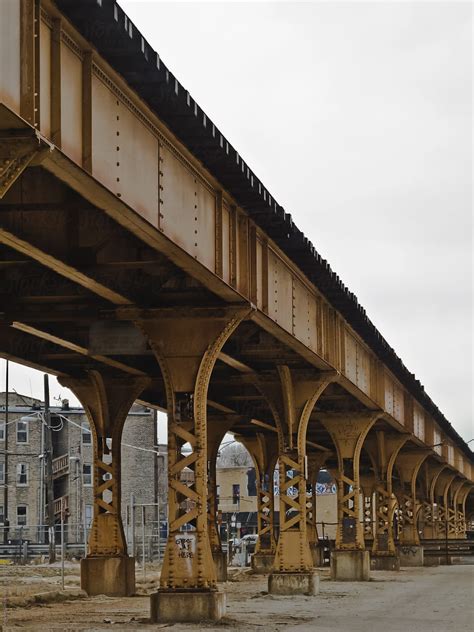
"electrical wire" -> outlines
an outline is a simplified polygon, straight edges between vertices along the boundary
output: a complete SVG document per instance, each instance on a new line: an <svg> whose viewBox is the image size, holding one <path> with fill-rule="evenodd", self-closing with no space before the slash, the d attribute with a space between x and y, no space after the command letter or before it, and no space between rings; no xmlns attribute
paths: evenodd
<svg viewBox="0 0 474 632"><path fill-rule="evenodd" d="M60 419L61 423L60 425L54 427L50 426L51 431L56 432L60 432L64 427L64 423L66 422L77 427L84 433L92 435L92 431L88 428L73 421L66 416L60 413L55 412L51 415ZM44 411L37 411L10 421L7 424L3 423L3 427L10 425L19 421L32 420L36 419L42 422L47 428L48 426L45 419ZM126 443L122 441L120 445L141 451L151 452L159 455L163 453L153 449L141 447Z"/></svg>

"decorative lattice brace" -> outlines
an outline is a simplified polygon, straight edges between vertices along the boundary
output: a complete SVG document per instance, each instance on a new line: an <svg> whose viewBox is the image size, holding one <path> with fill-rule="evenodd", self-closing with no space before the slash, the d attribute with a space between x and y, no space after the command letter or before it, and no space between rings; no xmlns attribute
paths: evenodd
<svg viewBox="0 0 474 632"><path fill-rule="evenodd" d="M389 492L386 487L380 484L376 484L375 495L375 536L372 550L374 554L383 555L381 554L394 555L395 553L394 519L398 508L398 503L392 491Z"/></svg>
<svg viewBox="0 0 474 632"><path fill-rule="evenodd" d="M422 501L421 511L422 513L420 521L420 526L422 530L422 537L426 539L428 533L432 534L434 526L434 520L433 507L432 503L427 501Z"/></svg>
<svg viewBox="0 0 474 632"><path fill-rule="evenodd" d="M447 517L445 507L441 504L437 504L436 521L436 534L437 538L444 539L446 536L446 521Z"/></svg>
<svg viewBox="0 0 474 632"><path fill-rule="evenodd" d="M465 479L455 478L452 480L450 485L445 491L444 498L444 502L446 509L446 520L447 534L448 538L457 538L456 509L458 492L463 486L465 482Z"/></svg>
<svg viewBox="0 0 474 632"><path fill-rule="evenodd" d="M306 518L306 481L307 475L304 455L299 455L296 451L292 453L280 454L279 463L279 479L280 531L275 562L275 568L281 572L302 572L311 569L312 563L307 539ZM296 555L289 555L290 551Z"/></svg>
<svg viewBox="0 0 474 632"><path fill-rule="evenodd" d="M375 486L375 476L365 475L360 477L360 483L362 494L362 514L364 538L367 547L372 547L374 538L375 524L374 516L375 506L374 500Z"/></svg>
<svg viewBox="0 0 474 632"><path fill-rule="evenodd" d="M85 378L60 378L60 383L73 391L81 402L90 421L94 451L94 514L88 542L88 556L126 556L126 545L121 517L121 439L123 426L131 406L150 382L149 378L139 377L115 378L103 375L96 371L89 371Z"/></svg>
<svg viewBox="0 0 474 632"><path fill-rule="evenodd" d="M463 485L458 489L454 502L456 513L455 521L456 527L456 538L467 538L466 527L467 529L465 507L467 498L473 486L469 481L465 481Z"/></svg>
<svg viewBox="0 0 474 632"><path fill-rule="evenodd" d="M360 511L360 481L359 468L361 449L368 432L380 414L379 412L371 414L355 414L350 416L339 414L324 414L319 417L331 436L336 447L338 458L337 487L338 523L336 533L336 550L361 550L365 548L363 523L359 521Z"/></svg>
<svg viewBox="0 0 474 632"><path fill-rule="evenodd" d="M415 510L414 501L412 496L401 491L397 493L399 505L398 506L398 523L401 542L404 544L409 543L415 543L416 539L413 534L416 532L415 515Z"/></svg>
<svg viewBox="0 0 474 632"><path fill-rule="evenodd" d="M259 477L257 484L258 508L257 518L258 524L258 533L259 537L256 548L256 553L275 554L276 544L274 530L274 506L273 477L270 485L268 481L264 477Z"/></svg>
<svg viewBox="0 0 474 632"><path fill-rule="evenodd" d="M208 511L209 507L208 485L207 432L207 394L212 371L222 347L243 319L249 314L250 309L228 309L204 309L176 311L163 309L163 315L155 314L152 320L142 320L137 324L147 336L160 366L166 389L168 413L168 496L169 532L160 581L160 590L217 590L216 572L210 544ZM187 451L182 450L187 443Z"/></svg>

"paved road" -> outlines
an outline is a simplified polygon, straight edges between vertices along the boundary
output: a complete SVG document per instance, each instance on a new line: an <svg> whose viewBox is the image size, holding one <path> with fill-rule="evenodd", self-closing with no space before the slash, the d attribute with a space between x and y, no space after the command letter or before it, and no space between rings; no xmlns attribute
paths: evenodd
<svg viewBox="0 0 474 632"><path fill-rule="evenodd" d="M267 595L252 600L252 609L259 617L259 624L263 623L262 616L264 611L269 612L269 620L264 630L293 630L301 632L471 632L474 628L474 566L465 566L403 569L400 573L383 572L373 573L373 581L362 583L321 582L319 595L314 598L273 598ZM241 615L234 618L240 622L247 617L251 628L248 608L242 608ZM236 610L236 604L231 602L230 609L232 616ZM259 626L254 629L263 629Z"/></svg>
<svg viewBox="0 0 474 632"><path fill-rule="evenodd" d="M330 582L327 578L327 571L323 570L319 596L313 597L276 597L266 594L267 581L264 577L241 575L241 581L229 582L225 585L228 606L226 618L217 624L194 624L149 625L149 597L140 595L132 598L117 599L101 596L63 603L52 603L45 606L9 609L4 632L30 630L73 632L133 631L152 632L165 627L175 632L205 631L210 632L287 632L472 632L474 628L474 565L457 565L432 568L406 568L399 572L373 572L373 581L357 583ZM147 585L148 592L157 583L154 577Z"/></svg>

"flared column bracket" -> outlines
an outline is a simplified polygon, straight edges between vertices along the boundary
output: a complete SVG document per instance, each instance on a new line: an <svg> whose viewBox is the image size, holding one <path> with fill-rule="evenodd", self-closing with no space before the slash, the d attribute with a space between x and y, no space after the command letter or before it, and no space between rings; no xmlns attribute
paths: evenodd
<svg viewBox="0 0 474 632"><path fill-rule="evenodd" d="M134 402L151 382L150 378L129 376L122 378L111 377L95 371L88 371L84 378L59 377L59 383L73 391L83 406L90 423L94 452L94 514L88 542L88 556L127 556L127 549L121 517L121 439L124 423Z"/></svg>
<svg viewBox="0 0 474 632"><path fill-rule="evenodd" d="M146 336L160 366L166 390L168 417L168 427L169 533L160 581L161 590L217 590L217 581L209 537L208 506L207 407L207 394L212 371L223 346L238 326L253 310L246 305L226 308L207 310L158 310L148 319L137 319L136 324ZM182 481L185 466L193 472L193 478L187 482ZM188 452L183 452L184 444L188 444Z"/></svg>
<svg viewBox="0 0 474 632"><path fill-rule="evenodd" d="M417 524L417 518L421 505L417 497L416 485L418 474L423 463L430 454L429 450L423 450L405 451L401 450L398 455L396 461L396 465L401 478L401 485L396 490L396 494L398 502L398 523L400 544L414 546L419 546L420 540Z"/></svg>
<svg viewBox="0 0 474 632"><path fill-rule="evenodd" d="M276 549L276 544L274 528L274 484L273 475L278 457L278 440L276 436L267 436L262 433L256 433L255 437L237 437L237 440L245 446L252 458L256 472L257 502L257 528L258 538L255 549L255 554L259 554L271 556L275 555Z"/></svg>
<svg viewBox="0 0 474 632"><path fill-rule="evenodd" d="M360 480L359 467L361 450L365 439L370 429L378 418L382 415L384 411L370 411L366 413L349 413L319 414L318 417L331 436L336 447L338 458L337 493L338 497L338 524L336 534L336 550L365 550L363 526L359 521L360 507Z"/></svg>
<svg viewBox="0 0 474 632"><path fill-rule="evenodd" d="M396 555L394 524L395 515L398 508L398 502L393 490L393 470L396 459L400 451L409 439L409 434L402 435L388 434L382 430L378 430L367 438L363 446L369 453L376 469L376 478L374 491L375 503L375 510L374 537L372 547L372 554L378 556L392 556Z"/></svg>

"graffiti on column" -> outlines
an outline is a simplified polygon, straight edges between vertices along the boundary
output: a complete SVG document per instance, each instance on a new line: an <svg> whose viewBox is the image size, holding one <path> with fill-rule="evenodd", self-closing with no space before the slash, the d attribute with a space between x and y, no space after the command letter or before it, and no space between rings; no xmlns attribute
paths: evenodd
<svg viewBox="0 0 474 632"><path fill-rule="evenodd" d="M327 482L316 482L316 495L322 495L337 494L337 487L335 482L331 480ZM274 495L277 496L279 495L279 476L277 468L274 473L274 479L273 483L274 487ZM287 491L288 496L296 497L298 495L298 491L296 487L289 487ZM293 477L293 471L289 469L288 473L288 477L291 478Z"/></svg>

